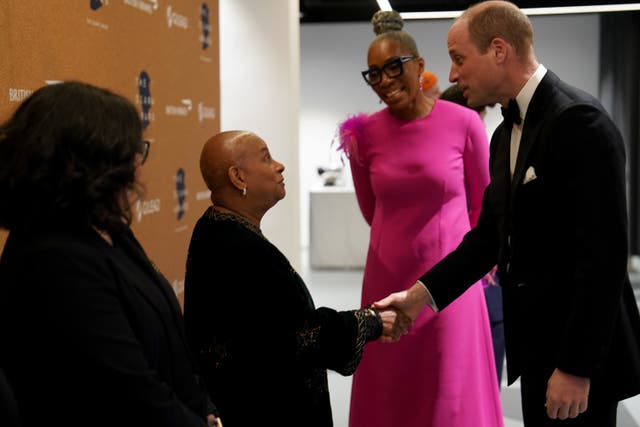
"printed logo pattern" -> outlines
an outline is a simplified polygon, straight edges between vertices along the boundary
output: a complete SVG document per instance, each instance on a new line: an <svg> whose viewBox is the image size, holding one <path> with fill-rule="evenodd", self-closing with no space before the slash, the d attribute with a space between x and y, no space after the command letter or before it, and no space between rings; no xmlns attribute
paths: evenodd
<svg viewBox="0 0 640 427"><path fill-rule="evenodd" d="M202 49L205 50L209 47L210 43L210 37L209 39L210 29L209 8L206 3L202 3L201 8L201 20L202 36L201 34Z"/></svg>
<svg viewBox="0 0 640 427"><path fill-rule="evenodd" d="M185 203L186 195L187 195L185 178L185 172L183 168L179 168L176 173L175 182L176 187L175 192L177 199L178 205L177 203L176 209L177 219L180 220L183 216L188 207Z"/></svg>
<svg viewBox="0 0 640 427"><path fill-rule="evenodd" d="M92 10L96 10L103 6L103 0L90 0L90 7Z"/></svg>
<svg viewBox="0 0 640 427"><path fill-rule="evenodd" d="M142 109L142 113L141 120L143 129L146 129L153 117L150 112L153 102L150 90L150 77L146 71L142 71L138 78L138 100L140 104Z"/></svg>

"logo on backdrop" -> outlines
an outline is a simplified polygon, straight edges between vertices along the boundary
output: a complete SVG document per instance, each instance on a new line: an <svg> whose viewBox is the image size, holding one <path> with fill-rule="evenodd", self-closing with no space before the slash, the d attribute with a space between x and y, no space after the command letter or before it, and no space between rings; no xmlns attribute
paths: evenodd
<svg viewBox="0 0 640 427"><path fill-rule="evenodd" d="M144 216L160 212L161 202L159 198L154 199L146 200L138 200L135 205L135 212L136 212L135 216L138 222L141 222L143 217Z"/></svg>
<svg viewBox="0 0 640 427"><path fill-rule="evenodd" d="M30 96L33 92L33 90L22 88L8 88L9 102L21 102Z"/></svg>
<svg viewBox="0 0 640 427"><path fill-rule="evenodd" d="M215 119L216 115L216 112L215 107L210 107L205 105L201 102L199 102L198 105L198 121L201 122L204 120L210 120Z"/></svg>
<svg viewBox="0 0 640 427"><path fill-rule="evenodd" d="M124 4L130 6L146 13L151 14L158 9L158 0L124 0Z"/></svg>
<svg viewBox="0 0 640 427"><path fill-rule="evenodd" d="M210 43L210 39L209 35L210 33L209 12L209 8L206 3L202 3L201 8L201 25L202 33L200 38L202 43L202 49L205 50L209 47Z"/></svg>
<svg viewBox="0 0 640 427"><path fill-rule="evenodd" d="M211 191L209 190L203 190L205 191L200 191L196 192L195 198L197 201L208 200L210 199L211 195Z"/></svg>
<svg viewBox="0 0 640 427"><path fill-rule="evenodd" d="M174 11L171 6L167 6L167 10L166 14L167 20L167 24L169 28L174 27L178 27L186 30L188 27L188 17L185 16Z"/></svg>
<svg viewBox="0 0 640 427"><path fill-rule="evenodd" d="M186 117L193 107L191 99L181 99L181 105L165 105L165 114L171 116L179 116Z"/></svg>
<svg viewBox="0 0 640 427"><path fill-rule="evenodd" d="M150 77L146 71L141 71L138 77L138 101L141 106L142 112L141 118L142 128L146 129L151 121L153 121L154 117L150 111L153 104L153 101L150 90Z"/></svg>
<svg viewBox="0 0 640 427"><path fill-rule="evenodd" d="M96 10L103 6L104 5L108 4L109 0L90 0L90 7L92 10Z"/></svg>
<svg viewBox="0 0 640 427"><path fill-rule="evenodd" d="M103 30L109 30L109 24L95 20L94 17L100 15L100 13L96 13L91 15L91 17L86 17L86 23L94 27L99 28ZM104 6L108 6L110 1L111 0L89 0L89 6L92 11L96 11L100 9Z"/></svg>
<svg viewBox="0 0 640 427"><path fill-rule="evenodd" d="M179 168L176 173L175 180L176 189L174 194L177 199L177 205L174 210L177 215L177 219L179 220L183 217L185 212L188 208L188 203L185 203L185 200L188 193L186 187L185 176L185 172L183 168Z"/></svg>

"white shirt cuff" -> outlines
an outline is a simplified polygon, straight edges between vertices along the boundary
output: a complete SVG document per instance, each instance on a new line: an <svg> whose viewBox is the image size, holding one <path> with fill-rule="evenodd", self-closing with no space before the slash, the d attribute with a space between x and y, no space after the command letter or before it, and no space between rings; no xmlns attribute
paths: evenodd
<svg viewBox="0 0 640 427"><path fill-rule="evenodd" d="M433 298L430 292L426 286L421 280L417 280L416 282L421 284L425 288L427 295L427 301L426 305L428 305L435 312L439 312L439 310L436 303Z"/></svg>

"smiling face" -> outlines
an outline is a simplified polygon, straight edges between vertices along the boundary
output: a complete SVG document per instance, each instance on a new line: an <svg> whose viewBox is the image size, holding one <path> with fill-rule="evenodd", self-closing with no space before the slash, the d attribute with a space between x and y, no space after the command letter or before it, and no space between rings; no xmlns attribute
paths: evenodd
<svg viewBox="0 0 640 427"><path fill-rule="evenodd" d="M503 75L496 61L496 53L493 46L489 46L485 53L481 53L470 37L466 20L459 20L454 23L449 31L447 41L451 64L449 79L452 83L457 83L467 101L469 106L478 106L492 104L500 101L499 96L499 88Z"/></svg>
<svg viewBox="0 0 640 427"><path fill-rule="evenodd" d="M390 78L383 71L380 83L371 86L380 99L387 105L391 113L395 116L410 116L412 112L418 108L417 97L422 95L420 89L419 77L424 69L424 60L418 56L416 59L408 60L401 65L403 69L401 76ZM368 52L368 69L376 68L381 69L391 61L400 57L413 55L409 49L403 47L398 41L390 39L379 39L372 43Z"/></svg>

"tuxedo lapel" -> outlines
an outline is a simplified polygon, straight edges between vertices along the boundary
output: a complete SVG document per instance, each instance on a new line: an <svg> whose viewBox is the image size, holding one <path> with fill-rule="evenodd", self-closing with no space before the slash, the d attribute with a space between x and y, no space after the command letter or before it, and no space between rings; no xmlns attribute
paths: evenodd
<svg viewBox="0 0 640 427"><path fill-rule="evenodd" d="M549 99L553 76L552 72L548 71L538 86L531 100L524 119L524 124L513 177L511 183L511 187L512 193L516 191L519 186L522 185L525 172L527 168L530 164L527 160L533 146L538 139L544 121L545 107L546 101Z"/></svg>
<svg viewBox="0 0 640 427"><path fill-rule="evenodd" d="M522 183L527 163L527 158L533 145L537 139L541 126L542 121L534 115L530 115L528 111L525 121L517 157L516 165L514 170L514 174L511 183L511 190L513 194Z"/></svg>
<svg viewBox="0 0 640 427"><path fill-rule="evenodd" d="M510 161L510 127L503 123L501 127L495 132L499 132L495 141L497 144L495 153L493 169L495 170L495 174L493 174L492 179L495 183L497 188L504 189L504 193L500 190L501 197L508 199L509 193L509 184L511 180L509 163Z"/></svg>

